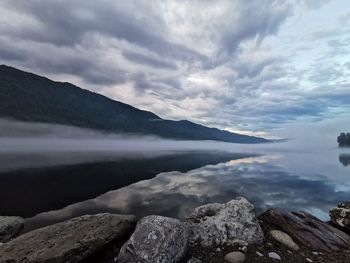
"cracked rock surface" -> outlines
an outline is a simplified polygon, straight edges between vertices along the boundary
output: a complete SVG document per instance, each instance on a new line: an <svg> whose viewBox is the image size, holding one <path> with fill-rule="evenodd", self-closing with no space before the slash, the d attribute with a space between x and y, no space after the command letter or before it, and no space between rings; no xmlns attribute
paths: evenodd
<svg viewBox="0 0 350 263"><path fill-rule="evenodd" d="M180 262L186 254L188 245L188 234L187 229L184 223L177 219L160 216L153 216L146 216L139 221L134 232L126 243L122 247L118 257L118 263L127 263L131 262L138 263L159 263L163 262L172 263Z"/></svg>
<svg viewBox="0 0 350 263"><path fill-rule="evenodd" d="M193 245L197 244L203 247L214 247L222 245L232 245L236 243L247 244L261 243L264 239L263 232L255 216L254 206L246 199L242 197L238 197L237 199L234 199L225 204L214 203L201 206L195 209L193 213L186 219L190 233L190 244Z"/></svg>

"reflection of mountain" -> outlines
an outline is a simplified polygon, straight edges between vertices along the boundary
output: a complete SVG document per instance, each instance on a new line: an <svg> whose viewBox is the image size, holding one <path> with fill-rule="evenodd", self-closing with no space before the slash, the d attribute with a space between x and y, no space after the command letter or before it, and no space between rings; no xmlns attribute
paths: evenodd
<svg viewBox="0 0 350 263"><path fill-rule="evenodd" d="M344 166L350 166L350 154L340 154L339 156L339 160L343 165Z"/></svg>
<svg viewBox="0 0 350 263"><path fill-rule="evenodd" d="M142 180L150 179L162 172L171 171L179 171L184 172L198 168L206 165L219 163L241 158L245 157L248 155L219 152L207 153L202 152L192 153L187 152L156 157L120 160L60 166L41 168L32 168L8 172L0 174L1 181L0 188L0 210L1 214L10 215L17 215L29 217L41 212L58 209L73 203L96 197L108 191L120 188Z"/></svg>

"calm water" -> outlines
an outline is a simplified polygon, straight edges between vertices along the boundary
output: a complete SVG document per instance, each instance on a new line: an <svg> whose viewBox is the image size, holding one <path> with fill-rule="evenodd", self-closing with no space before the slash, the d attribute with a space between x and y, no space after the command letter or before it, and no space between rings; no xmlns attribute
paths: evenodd
<svg viewBox="0 0 350 263"><path fill-rule="evenodd" d="M311 148L289 143L262 145L238 145L221 143L204 147L199 147L195 150L162 150L137 153L137 151L129 152L92 151L84 152L17 152L0 154L0 215L19 215L25 217L27 230L87 213L105 212L134 214L140 217L150 214L157 214L181 218L185 217L197 206L211 202L225 202L239 196L244 196L254 203L258 214L269 207L277 207L290 210L306 210L325 220L328 216L329 209L341 201L350 200L350 150L331 147Z"/></svg>

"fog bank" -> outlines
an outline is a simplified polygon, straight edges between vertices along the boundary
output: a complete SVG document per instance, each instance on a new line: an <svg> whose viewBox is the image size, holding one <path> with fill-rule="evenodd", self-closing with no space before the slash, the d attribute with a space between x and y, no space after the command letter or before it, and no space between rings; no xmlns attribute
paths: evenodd
<svg viewBox="0 0 350 263"><path fill-rule="evenodd" d="M315 123L305 123L302 125L291 125L285 126L277 131L281 137L289 138L287 142L258 144L240 144L211 141L183 141L160 138L155 136L131 134L117 134L100 131L68 126L52 124L23 122L10 120L0 119L0 154L37 153L49 153L72 152L81 154L111 152L115 153L132 154L161 154L162 152L177 151L206 150L220 150L240 152L256 152L260 153L269 152L273 150L293 152L304 151L318 152L325 149L337 148L336 137L342 131L341 127L347 122L343 119L337 119Z"/></svg>

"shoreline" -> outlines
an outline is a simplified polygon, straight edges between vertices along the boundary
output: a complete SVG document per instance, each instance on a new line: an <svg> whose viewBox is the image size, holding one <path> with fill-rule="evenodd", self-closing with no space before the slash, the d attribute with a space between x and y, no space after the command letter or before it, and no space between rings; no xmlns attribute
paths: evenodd
<svg viewBox="0 0 350 263"><path fill-rule="evenodd" d="M282 210L270 208L258 216L255 215L254 206L244 198L239 197L224 204L213 203L197 207L189 217L184 220L160 216L146 216L137 221L135 216L129 215L98 214L81 216L21 234L23 228L24 220L18 217L0 217L0 262L134 262L187 262L191 263L222 262L350 262L350 203L342 203L330 211L331 222L324 222L305 212L287 212Z"/></svg>

